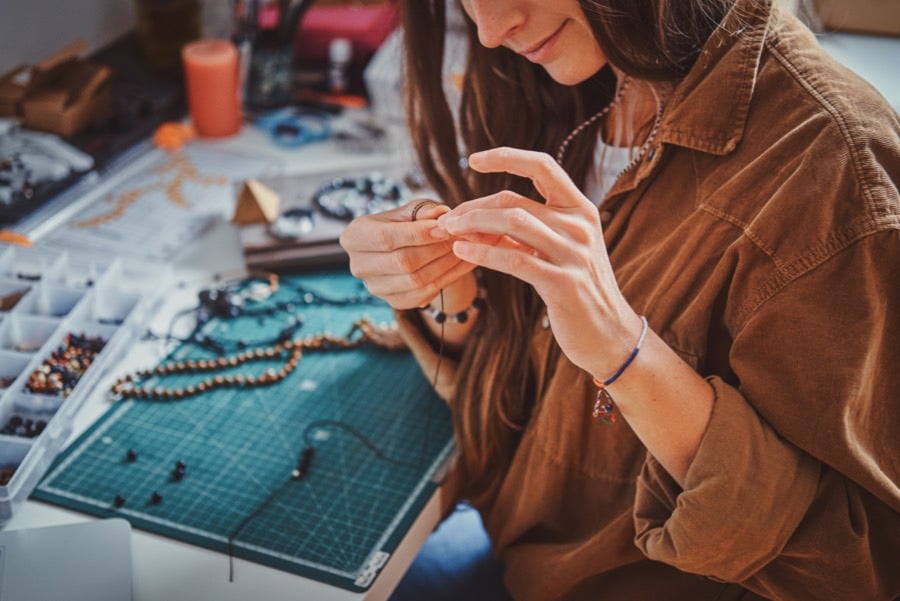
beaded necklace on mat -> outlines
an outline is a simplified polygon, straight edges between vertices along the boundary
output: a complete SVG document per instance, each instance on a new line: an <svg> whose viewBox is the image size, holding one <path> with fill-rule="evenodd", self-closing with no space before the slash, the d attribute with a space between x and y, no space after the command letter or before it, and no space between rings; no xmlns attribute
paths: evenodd
<svg viewBox="0 0 900 601"><path fill-rule="evenodd" d="M140 370L120 378L111 386L111 392L115 397L149 399L164 401L182 399L205 393L218 388L236 388L247 389L275 384L287 377L294 369L301 358L303 350L327 349L331 350L356 348L368 341L385 348L396 348L395 342L391 339L390 334L378 328L366 318L355 322L350 333L345 338L322 333L297 340L287 340L266 348L249 350L230 356L204 360L182 360L164 363L152 369ZM195 384L174 388L153 387L143 386L142 382L151 378L179 374L209 373L231 368L252 361L278 358L287 356L280 369L268 368L257 376L222 374L208 377ZM360 332L360 336L353 338L355 332Z"/></svg>

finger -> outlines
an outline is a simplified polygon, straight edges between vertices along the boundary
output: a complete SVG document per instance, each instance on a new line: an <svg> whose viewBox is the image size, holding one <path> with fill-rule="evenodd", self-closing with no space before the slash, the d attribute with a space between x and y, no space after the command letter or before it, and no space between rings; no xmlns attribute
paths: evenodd
<svg viewBox="0 0 900 601"><path fill-rule="evenodd" d="M561 261L571 253L571 244L567 244L566 238L531 212L536 207L541 207L533 203L531 208L518 207L510 209L475 209L461 215L449 214L440 218L439 224L454 237L469 237L473 234L504 236L527 247L538 250L542 254L557 262Z"/></svg>
<svg viewBox="0 0 900 601"><path fill-rule="evenodd" d="M339 242L342 247L349 252L388 252L405 247L413 247L434 244L435 240L448 237L446 233L438 227L434 219L423 220L414 222L408 221L408 213L406 221L385 221L380 219L366 218L360 218L350 223L340 235Z"/></svg>
<svg viewBox="0 0 900 601"><path fill-rule="evenodd" d="M522 207L531 210L547 212L547 208L543 204L525 196L510 190L502 190L498 192L464 202L447 213L449 215L455 216L463 214L473 210L486 208L497 209ZM442 216L438 216L439 224Z"/></svg>
<svg viewBox="0 0 900 601"><path fill-rule="evenodd" d="M369 287L370 292L385 299L393 307L399 309L421 307L437 296L441 290L475 268L476 266L462 261L452 254L447 257L443 257L432 264L423 269L419 277L423 279L430 278L428 282L423 285L413 285L409 279L398 276L391 276L373 281Z"/></svg>
<svg viewBox="0 0 900 601"><path fill-rule="evenodd" d="M548 205L559 206L581 206L587 201L560 165L546 153L505 147L499 147L469 155L469 166L475 170L484 173L504 172L531 179Z"/></svg>
<svg viewBox="0 0 900 601"><path fill-rule="evenodd" d="M389 252L354 252L350 257L351 262L350 270L353 275L361 279L367 280L382 275L407 275L415 272L442 256L452 256L452 241L448 240L426 245L405 247Z"/></svg>
<svg viewBox="0 0 900 601"><path fill-rule="evenodd" d="M540 291L538 285L548 280L548 276L552 273L554 266L532 253L519 249L480 244L464 240L454 242L453 252L462 261L511 275L530 284Z"/></svg>
<svg viewBox="0 0 900 601"><path fill-rule="evenodd" d="M444 204L428 199L418 199L406 204L404 208L413 205L409 212L409 216L410 220L419 221L431 219L436 219L441 215L450 211L450 207Z"/></svg>

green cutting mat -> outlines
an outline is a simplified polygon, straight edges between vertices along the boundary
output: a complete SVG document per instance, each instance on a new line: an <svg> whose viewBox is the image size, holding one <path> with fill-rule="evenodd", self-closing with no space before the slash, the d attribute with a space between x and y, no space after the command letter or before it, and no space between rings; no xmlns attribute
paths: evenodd
<svg viewBox="0 0 900 601"><path fill-rule="evenodd" d="M120 400L58 458L32 496L101 517L122 516L135 527L225 553L239 557L356 591L366 590L437 486L434 478L453 450L449 410L434 392L411 355L367 346L349 351L306 351L294 372L277 385L247 390L219 390L179 401ZM342 271L283 278L278 292L254 308L293 301L304 323L294 338L322 332L344 336L356 319L365 314L377 322L394 318L387 305L316 306L304 304L303 295L291 287L298 284L334 299L365 294L360 282ZM285 326L286 311L274 311L272 315L211 321L202 332L216 338L244 339L247 344L272 338ZM289 477L305 444L304 429L318 420L337 420L365 434L391 462L378 456L347 429L325 424L307 432L317 448L308 475L296 481ZM170 359L214 357L193 345L181 345ZM234 368L234 373L257 373L274 364L259 361ZM186 385L199 376L181 375L161 379L160 386ZM179 459L188 466L183 480L174 482L170 473ZM164 497L158 505L150 502L154 490ZM138 454L137 461L125 461L129 448ZM112 503L118 494L126 499L119 509ZM230 546L228 538L238 531Z"/></svg>

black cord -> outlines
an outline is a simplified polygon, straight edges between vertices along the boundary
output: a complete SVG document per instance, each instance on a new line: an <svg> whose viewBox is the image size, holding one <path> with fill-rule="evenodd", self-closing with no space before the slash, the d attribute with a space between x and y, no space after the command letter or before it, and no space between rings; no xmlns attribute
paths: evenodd
<svg viewBox="0 0 900 601"><path fill-rule="evenodd" d="M308 448L314 448L314 444L310 437L312 431L318 429L331 427L340 429L352 435L375 455L379 458L389 463L402 467L415 469L419 467L422 462L414 463L390 457L369 438L353 426L343 421L325 419L311 422L307 425L303 432L303 436ZM310 465L306 465L307 471Z"/></svg>
<svg viewBox="0 0 900 601"><path fill-rule="evenodd" d="M440 336L439 341L438 356L432 381L432 387L436 392L444 352L445 334L445 329L446 321L440 322ZM432 409L433 403L429 403L427 408L426 417L425 434L423 440L422 452L420 456L420 465L424 462L427 455L428 444L430 437L430 433L432 418ZM440 295L440 301L441 313L445 313L444 298L444 292L441 288Z"/></svg>
<svg viewBox="0 0 900 601"><path fill-rule="evenodd" d="M231 533L227 539L229 560L229 582L233 582L234 570L234 541L241 532L248 524L265 510L294 479L289 479L271 492L267 497L252 513L245 517Z"/></svg>

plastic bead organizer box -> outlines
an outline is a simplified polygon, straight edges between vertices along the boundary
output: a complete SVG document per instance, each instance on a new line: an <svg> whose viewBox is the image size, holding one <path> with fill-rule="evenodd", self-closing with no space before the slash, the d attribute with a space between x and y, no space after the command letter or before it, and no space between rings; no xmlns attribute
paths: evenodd
<svg viewBox="0 0 900 601"><path fill-rule="evenodd" d="M294 371L277 383L255 388L220 388L179 400L121 399L60 455L34 493L34 497L101 517L124 517L135 527L356 591L366 590L439 484L435 481L453 448L449 412L408 352L391 352L368 344L354 349L305 351ZM277 291L262 303L296 303L296 315L303 319L294 339L325 332L343 337L364 313L376 322L393 320L387 304L329 306L303 303L291 281L328 298L346 298L363 290L359 282L343 271L283 277ZM254 341L275 338L284 327L284 312L261 315L255 311L253 317L212 318L200 332L209 339ZM214 353L185 342L172 353L169 360L214 359ZM302 478L291 479L300 455L311 439L316 451ZM270 359L232 367L233 373L259 372L284 360ZM202 374L167 375L160 386L186 386ZM363 434L378 452L350 432L351 428ZM348 427L331 427L336 421Z"/></svg>

